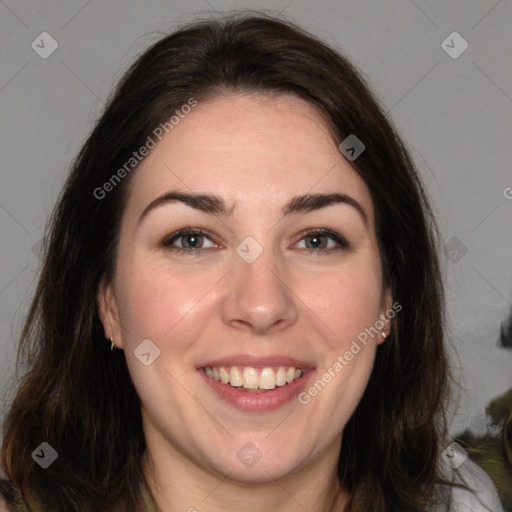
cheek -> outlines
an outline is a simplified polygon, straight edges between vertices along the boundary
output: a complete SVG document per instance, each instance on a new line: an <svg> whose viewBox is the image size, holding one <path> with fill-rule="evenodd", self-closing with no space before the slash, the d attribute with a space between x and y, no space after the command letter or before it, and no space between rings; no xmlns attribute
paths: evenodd
<svg viewBox="0 0 512 512"><path fill-rule="evenodd" d="M198 318L208 301L211 289L216 280L202 273L195 272L188 275L182 270L177 272L168 266L156 265L150 261L145 260L131 265L126 265L119 277L123 285L121 292L122 300L122 307L120 313L123 328L130 343L147 338L153 339L158 346L171 343L174 348L178 347L181 340L194 337L195 329L199 330L200 322Z"/></svg>
<svg viewBox="0 0 512 512"><path fill-rule="evenodd" d="M369 272L367 268L357 269L353 268L348 272L344 272L343 276L334 276L319 285L322 292L310 293L308 304L314 312L327 326L329 335L326 340L331 348L338 350L354 339L363 331L375 323L380 313L381 285L379 273Z"/></svg>

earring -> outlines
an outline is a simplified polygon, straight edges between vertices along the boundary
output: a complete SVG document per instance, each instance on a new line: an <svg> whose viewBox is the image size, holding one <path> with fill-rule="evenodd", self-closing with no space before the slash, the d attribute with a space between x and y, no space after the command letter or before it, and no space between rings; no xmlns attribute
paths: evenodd
<svg viewBox="0 0 512 512"><path fill-rule="evenodd" d="M113 339L112 335L110 338L111 344L111 351L114 351L115 348L113 340Z"/></svg>
<svg viewBox="0 0 512 512"><path fill-rule="evenodd" d="M383 331L381 334L383 339L385 339L387 335L386 332Z"/></svg>

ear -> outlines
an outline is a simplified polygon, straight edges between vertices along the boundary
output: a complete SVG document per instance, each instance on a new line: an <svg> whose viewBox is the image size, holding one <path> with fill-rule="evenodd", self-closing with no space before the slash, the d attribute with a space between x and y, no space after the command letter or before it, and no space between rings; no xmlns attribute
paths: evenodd
<svg viewBox="0 0 512 512"><path fill-rule="evenodd" d="M110 340L112 336L114 344L117 348L122 348L122 339L119 319L118 308L113 289L113 284L102 278L98 287L96 300L97 300L98 313L103 326L106 339Z"/></svg>

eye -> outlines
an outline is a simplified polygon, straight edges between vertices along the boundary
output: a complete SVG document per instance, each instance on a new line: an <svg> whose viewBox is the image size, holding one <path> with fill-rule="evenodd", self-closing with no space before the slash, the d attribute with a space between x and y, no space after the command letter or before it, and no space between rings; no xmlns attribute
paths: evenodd
<svg viewBox="0 0 512 512"><path fill-rule="evenodd" d="M167 249L182 254L196 255L196 251L198 252L203 249L208 248L215 247L215 245L208 247L204 247L204 239L207 238L211 240L209 236L205 231L198 229L191 229L187 228L165 237L161 242L161 245ZM175 245L175 242L180 242L182 247Z"/></svg>
<svg viewBox="0 0 512 512"><path fill-rule="evenodd" d="M305 250L313 254L317 254L320 252L325 252L329 253L336 250L350 248L350 245L344 236L334 231L326 229L312 229L306 231L306 236L303 236L299 242L305 241ZM331 242L329 245L329 239Z"/></svg>

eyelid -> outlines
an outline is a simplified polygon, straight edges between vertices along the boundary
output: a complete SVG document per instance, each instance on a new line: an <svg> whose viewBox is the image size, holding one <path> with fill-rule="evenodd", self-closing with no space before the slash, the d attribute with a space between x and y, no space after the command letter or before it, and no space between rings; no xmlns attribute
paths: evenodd
<svg viewBox="0 0 512 512"><path fill-rule="evenodd" d="M347 239L340 233L336 231L332 230L328 228L310 228L301 232L299 242L301 241L309 235L310 236L316 234L320 235L324 235L333 240L337 243L340 247L332 249L326 249L322 250L314 249L303 249L309 252L317 253L318 252L329 253L337 249L347 249L351 248L351 246Z"/></svg>

